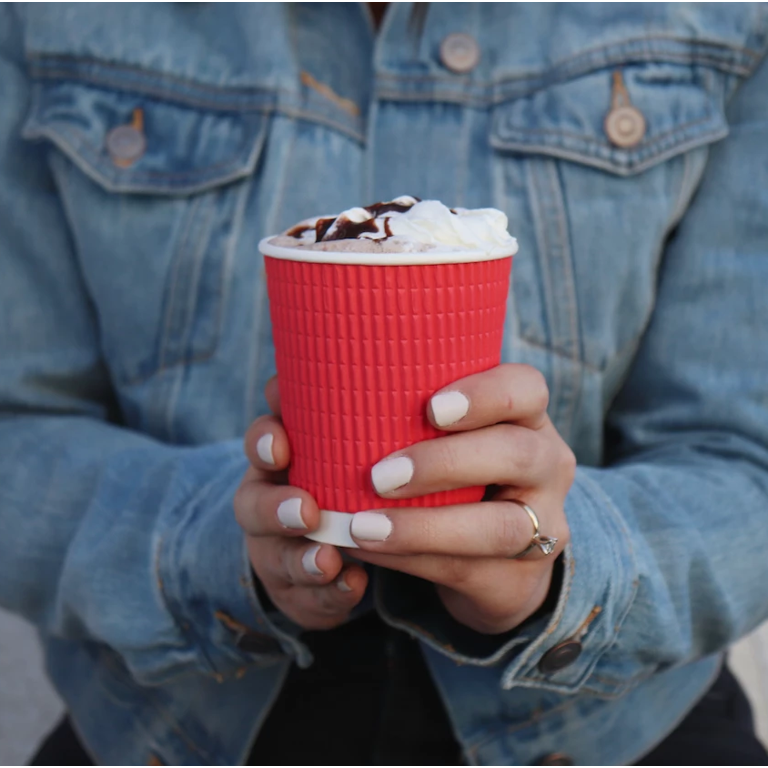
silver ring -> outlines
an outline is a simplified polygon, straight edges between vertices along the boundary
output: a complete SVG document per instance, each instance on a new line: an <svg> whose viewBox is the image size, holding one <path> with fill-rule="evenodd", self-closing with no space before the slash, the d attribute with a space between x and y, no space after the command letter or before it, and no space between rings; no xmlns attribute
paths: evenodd
<svg viewBox="0 0 768 768"><path fill-rule="evenodd" d="M538 517L532 508L523 502L516 500L507 500L520 507L527 513L533 525L534 530L533 535L529 544L524 550L516 555L510 557L509 559L519 559L524 557L538 547L545 556L549 555L553 552L558 541L556 537L545 536L540 534Z"/></svg>

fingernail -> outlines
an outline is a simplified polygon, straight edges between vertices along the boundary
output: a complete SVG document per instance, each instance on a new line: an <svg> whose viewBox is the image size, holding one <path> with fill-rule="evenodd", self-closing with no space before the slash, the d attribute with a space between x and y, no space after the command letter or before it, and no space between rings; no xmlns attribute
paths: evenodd
<svg viewBox="0 0 768 768"><path fill-rule="evenodd" d="M274 465L275 463L272 448L274 439L272 433L266 433L259 438L256 445L257 454L262 461L268 464Z"/></svg>
<svg viewBox="0 0 768 768"><path fill-rule="evenodd" d="M412 478L414 470L414 466L412 460L406 456L396 457L397 458L386 459L374 465L371 471L371 476L374 487L379 494L390 492L407 484Z"/></svg>
<svg viewBox="0 0 768 768"><path fill-rule="evenodd" d="M468 413L469 407L469 400L464 394L458 391L452 391L434 395L430 401L434 418L437 425L443 427L454 424L463 418Z"/></svg>
<svg viewBox="0 0 768 768"><path fill-rule="evenodd" d="M302 565L306 573L313 576L323 576L323 571L318 566L316 561L317 555L321 548L321 545L316 545L305 552L302 558Z"/></svg>
<svg viewBox="0 0 768 768"><path fill-rule="evenodd" d="M301 498L290 498L281 502L277 508L277 516L281 524L287 528L294 529L306 529L307 526L301 514L301 506L302 502Z"/></svg>
<svg viewBox="0 0 768 768"><path fill-rule="evenodd" d="M339 590L346 593L351 592L352 588L348 585L343 576L336 581L336 585Z"/></svg>
<svg viewBox="0 0 768 768"><path fill-rule="evenodd" d="M368 541L383 541L387 539L392 531L392 522L386 515L372 512L360 512L353 515L350 530L352 536L358 539Z"/></svg>

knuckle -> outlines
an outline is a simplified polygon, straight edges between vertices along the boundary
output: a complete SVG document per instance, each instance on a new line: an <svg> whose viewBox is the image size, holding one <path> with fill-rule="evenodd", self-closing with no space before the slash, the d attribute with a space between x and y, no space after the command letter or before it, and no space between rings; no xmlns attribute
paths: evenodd
<svg viewBox="0 0 768 768"><path fill-rule="evenodd" d="M445 582L451 584L452 588L460 589L468 585L472 576L473 569L469 560L458 557L448 557L445 562L444 569Z"/></svg>
<svg viewBox="0 0 768 768"><path fill-rule="evenodd" d="M320 613L325 616L331 615L336 616L344 610L339 604L339 600L337 595L332 593L332 589L322 589L319 593L317 600L317 608Z"/></svg>
<svg viewBox="0 0 768 768"><path fill-rule="evenodd" d="M273 546L271 541L265 538L260 539L252 538L253 543L259 542L260 546L255 547L251 546L251 560L254 570L259 577L263 582L266 578L272 583L286 584L287 581L281 567L279 551Z"/></svg>
<svg viewBox="0 0 768 768"><path fill-rule="evenodd" d="M516 555L526 544L526 536L530 538L530 521L525 513L517 505L510 502L502 502L497 505L496 513L490 516L488 529L490 550L504 557L510 557Z"/></svg>
<svg viewBox="0 0 768 768"><path fill-rule="evenodd" d="M253 514L251 489L246 484L241 484L235 493L233 503L234 512L236 521L242 528L247 529L252 526L252 518Z"/></svg>
<svg viewBox="0 0 768 768"><path fill-rule="evenodd" d="M518 397L510 390L508 389L503 392L501 405L504 413L507 414L514 414L517 409Z"/></svg>
<svg viewBox="0 0 768 768"><path fill-rule="evenodd" d="M459 443L455 437L451 436L437 439L430 444L431 455L429 463L432 465L433 480L438 480L452 476L455 472L458 465L459 459L458 451Z"/></svg>
<svg viewBox="0 0 768 768"><path fill-rule="evenodd" d="M529 386L536 410L545 411L548 406L550 395L546 378L538 369L528 366L528 375L530 379Z"/></svg>
<svg viewBox="0 0 768 768"><path fill-rule="evenodd" d="M297 564L297 558L296 553L293 548L284 545L276 548L278 550L275 556L275 565L276 571L282 579L291 584L297 584L299 580L296 566ZM298 566L301 567L299 561Z"/></svg>
<svg viewBox="0 0 768 768"><path fill-rule="evenodd" d="M438 549L439 539L440 532L435 517L430 514L419 515L418 524L418 533L419 549L425 552L432 552Z"/></svg>
<svg viewBox="0 0 768 768"><path fill-rule="evenodd" d="M541 456L542 450L541 441L537 438L537 434L529 430L517 428L514 433L514 439L509 443L513 452L513 461L519 472L526 476L530 474L539 467L541 460Z"/></svg>
<svg viewBox="0 0 768 768"><path fill-rule="evenodd" d="M520 393L519 384L522 372L529 367L523 364L511 363L498 365L497 371L497 375L495 383L498 388L500 400L500 405L505 414L514 414L518 409L519 398Z"/></svg>

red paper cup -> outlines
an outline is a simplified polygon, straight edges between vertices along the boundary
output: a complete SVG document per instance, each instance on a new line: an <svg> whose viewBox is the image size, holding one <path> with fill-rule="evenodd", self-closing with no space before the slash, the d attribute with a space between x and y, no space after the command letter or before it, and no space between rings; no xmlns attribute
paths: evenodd
<svg viewBox="0 0 768 768"><path fill-rule="evenodd" d="M316 251L276 246L263 239L260 245L265 261L283 420L291 446L290 483L311 493L322 510L322 526L307 537L340 546L356 547L348 529L354 512L391 507L428 507L480 501L484 487L471 487L409 499L385 500L374 492L370 475L372 466L392 452L445 433L432 427L427 418L427 403L436 391L462 377L499 365L513 251L492 257L480 252L382 254Z"/></svg>

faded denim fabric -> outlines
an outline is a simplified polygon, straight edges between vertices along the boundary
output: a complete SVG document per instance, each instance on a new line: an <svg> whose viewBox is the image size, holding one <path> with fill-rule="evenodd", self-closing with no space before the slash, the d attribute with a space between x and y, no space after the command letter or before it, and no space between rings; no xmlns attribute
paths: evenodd
<svg viewBox="0 0 768 768"><path fill-rule="evenodd" d="M762 4L431 4L423 17L408 3L392 5L377 38L363 4L189 4L3 5L0 18L0 603L38 624L52 677L95 759L102 763L231 764L243 761L292 661L311 662L296 625L260 607L231 501L246 464L240 440L250 421L267 410L262 386L275 369L259 239L305 217L407 193L468 207L495 206L505 211L521 247L513 267L504 358L539 367L551 387L551 417L581 464L566 507L573 534L555 612L503 637L481 636L453 623L424 585L399 574L378 571L370 602L388 622L418 636L469 763L525 765L558 751L583 764L632 763L670 732L710 684L724 648L768 617L768 63L768 12ZM605 133L616 71L647 126L641 142L622 150ZM441 59L440 43L455 31L472 35L481 59L469 73L452 72ZM125 161L110 143L111 130L133 122L147 142L142 155ZM567 639L584 647L576 661L554 673L539 671L543 654Z"/></svg>

